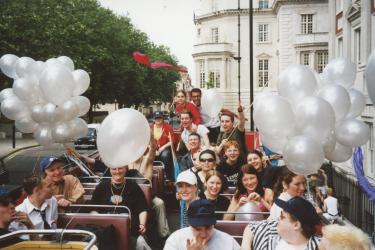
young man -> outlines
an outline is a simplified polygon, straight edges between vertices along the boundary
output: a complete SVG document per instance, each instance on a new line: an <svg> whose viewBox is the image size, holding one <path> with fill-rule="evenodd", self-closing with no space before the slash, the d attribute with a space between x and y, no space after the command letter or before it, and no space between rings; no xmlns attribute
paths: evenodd
<svg viewBox="0 0 375 250"><path fill-rule="evenodd" d="M57 221L58 215L58 204L56 199L53 195L53 183L47 179L43 179L39 176L31 176L25 178L23 182L23 186L24 190L28 195L26 199L20 205L16 207L16 212L25 212L36 229L55 229Z"/></svg>
<svg viewBox="0 0 375 250"><path fill-rule="evenodd" d="M262 221L254 225L247 226L244 232L242 244L242 249L245 250L255 249L274 250L290 250L294 249L317 250L318 246L319 238L315 236L315 229L321 225L320 218L312 204L303 198L299 197L295 197L287 201L285 201L278 199L274 202L283 209L278 220L266 221Z"/></svg>
<svg viewBox="0 0 375 250"><path fill-rule="evenodd" d="M220 117L221 125L221 131L218 136L217 141L216 153L220 154L223 146L226 141L233 140L237 142L240 146L240 153L242 158L245 159L247 155L247 149L245 139L245 117L243 113L243 108L239 102L237 112L238 110L239 123L236 127L234 124L234 114L231 112L222 112Z"/></svg>
<svg viewBox="0 0 375 250"><path fill-rule="evenodd" d="M193 88L190 93L191 99L192 99L191 103L193 103L198 109L201 115L202 123L209 131L208 135L210 143L216 143L218 135L220 131L220 123L219 114L215 117L211 117L207 114L204 111L201 106L201 101L202 93L201 89L197 88Z"/></svg>
<svg viewBox="0 0 375 250"><path fill-rule="evenodd" d="M214 228L216 221L214 206L210 201L203 199L193 201L190 205L187 212L189 227L183 228L176 231L168 238L164 247L164 250L183 250L204 249L213 250L218 249L235 250L240 249L240 247L234 238L228 234L220 231Z"/></svg>
<svg viewBox="0 0 375 250"><path fill-rule="evenodd" d="M187 170L194 166L194 162L195 162L199 154L201 147L201 139L200 135L194 132L188 136L188 146L190 150L183 156L182 157L179 163L180 167L180 172Z"/></svg>
<svg viewBox="0 0 375 250"><path fill-rule="evenodd" d="M56 157L52 156L48 156L43 158L40 163L40 168L46 179L52 183L53 194L57 200L60 208L64 208L68 207L71 203L81 203L83 200L83 196L85 192L83 187L78 178L77 178L72 175L64 175L63 162L62 160Z"/></svg>
<svg viewBox="0 0 375 250"><path fill-rule="evenodd" d="M185 111L180 113L180 120L183 130L181 134L181 139L185 144L187 149L189 150L188 139L189 135L193 132L195 132L199 134L201 138L202 146L207 147L207 149L210 145L208 137L209 130L204 126L202 125L197 125L193 124L191 112L185 112Z"/></svg>

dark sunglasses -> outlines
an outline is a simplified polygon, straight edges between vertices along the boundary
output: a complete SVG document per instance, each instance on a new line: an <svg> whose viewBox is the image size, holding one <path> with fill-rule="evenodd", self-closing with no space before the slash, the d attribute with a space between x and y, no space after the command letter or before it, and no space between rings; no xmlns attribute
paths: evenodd
<svg viewBox="0 0 375 250"><path fill-rule="evenodd" d="M216 161L212 158L207 158L209 159L199 159L200 162L212 162Z"/></svg>

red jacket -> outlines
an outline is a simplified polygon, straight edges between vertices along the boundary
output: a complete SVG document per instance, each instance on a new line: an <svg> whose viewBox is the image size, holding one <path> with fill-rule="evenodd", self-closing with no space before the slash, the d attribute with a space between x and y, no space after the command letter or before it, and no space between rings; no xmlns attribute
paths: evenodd
<svg viewBox="0 0 375 250"><path fill-rule="evenodd" d="M175 141L174 135L174 131L172 127L168 124L164 123L163 126L162 130L162 134L160 138L157 140L157 144L158 148L159 148L168 143L169 141L169 134L171 134L172 142L172 146ZM152 133L154 130L154 128L155 124L152 124L151 127Z"/></svg>
<svg viewBox="0 0 375 250"><path fill-rule="evenodd" d="M188 103L180 104L176 104L176 112L179 113L183 112L184 111L189 111L192 115L192 122L197 125L201 124L201 120L200 113L198 109L194 104L187 102Z"/></svg>

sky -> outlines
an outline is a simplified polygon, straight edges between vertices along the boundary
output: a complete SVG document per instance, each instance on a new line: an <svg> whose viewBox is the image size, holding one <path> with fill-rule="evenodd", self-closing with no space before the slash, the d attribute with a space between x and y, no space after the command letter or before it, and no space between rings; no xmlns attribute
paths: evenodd
<svg viewBox="0 0 375 250"><path fill-rule="evenodd" d="M194 24L193 16L194 10L199 9L199 4L200 0L99 0L102 6L110 9L115 13L119 15L128 16L136 27L147 34L151 41L159 45L165 45L170 48L172 54L176 56L180 64L188 67L189 73L192 77L194 66L192 55L193 51L193 47L196 37L196 30Z"/></svg>

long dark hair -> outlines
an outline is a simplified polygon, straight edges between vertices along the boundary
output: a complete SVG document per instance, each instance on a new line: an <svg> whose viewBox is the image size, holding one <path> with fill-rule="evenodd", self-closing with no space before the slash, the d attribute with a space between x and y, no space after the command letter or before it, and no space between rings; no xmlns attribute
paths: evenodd
<svg viewBox="0 0 375 250"><path fill-rule="evenodd" d="M288 168L284 167L283 168L283 169L277 180L276 184L274 186L273 190L275 200L283 191L283 183L286 183L284 184L289 185L292 181L295 176L297 176L298 175L294 173L289 170Z"/></svg>
<svg viewBox="0 0 375 250"><path fill-rule="evenodd" d="M259 194L259 195L263 197L264 195L264 191L261 185L261 181L258 173L256 169L250 164L245 164L244 166L243 164L239 172L237 182L237 190L235 194L235 199L237 199L242 195L247 194L247 190L244 186L242 182L242 178L243 178L245 174L249 174L254 175L257 177L258 183L255 189L255 192Z"/></svg>

